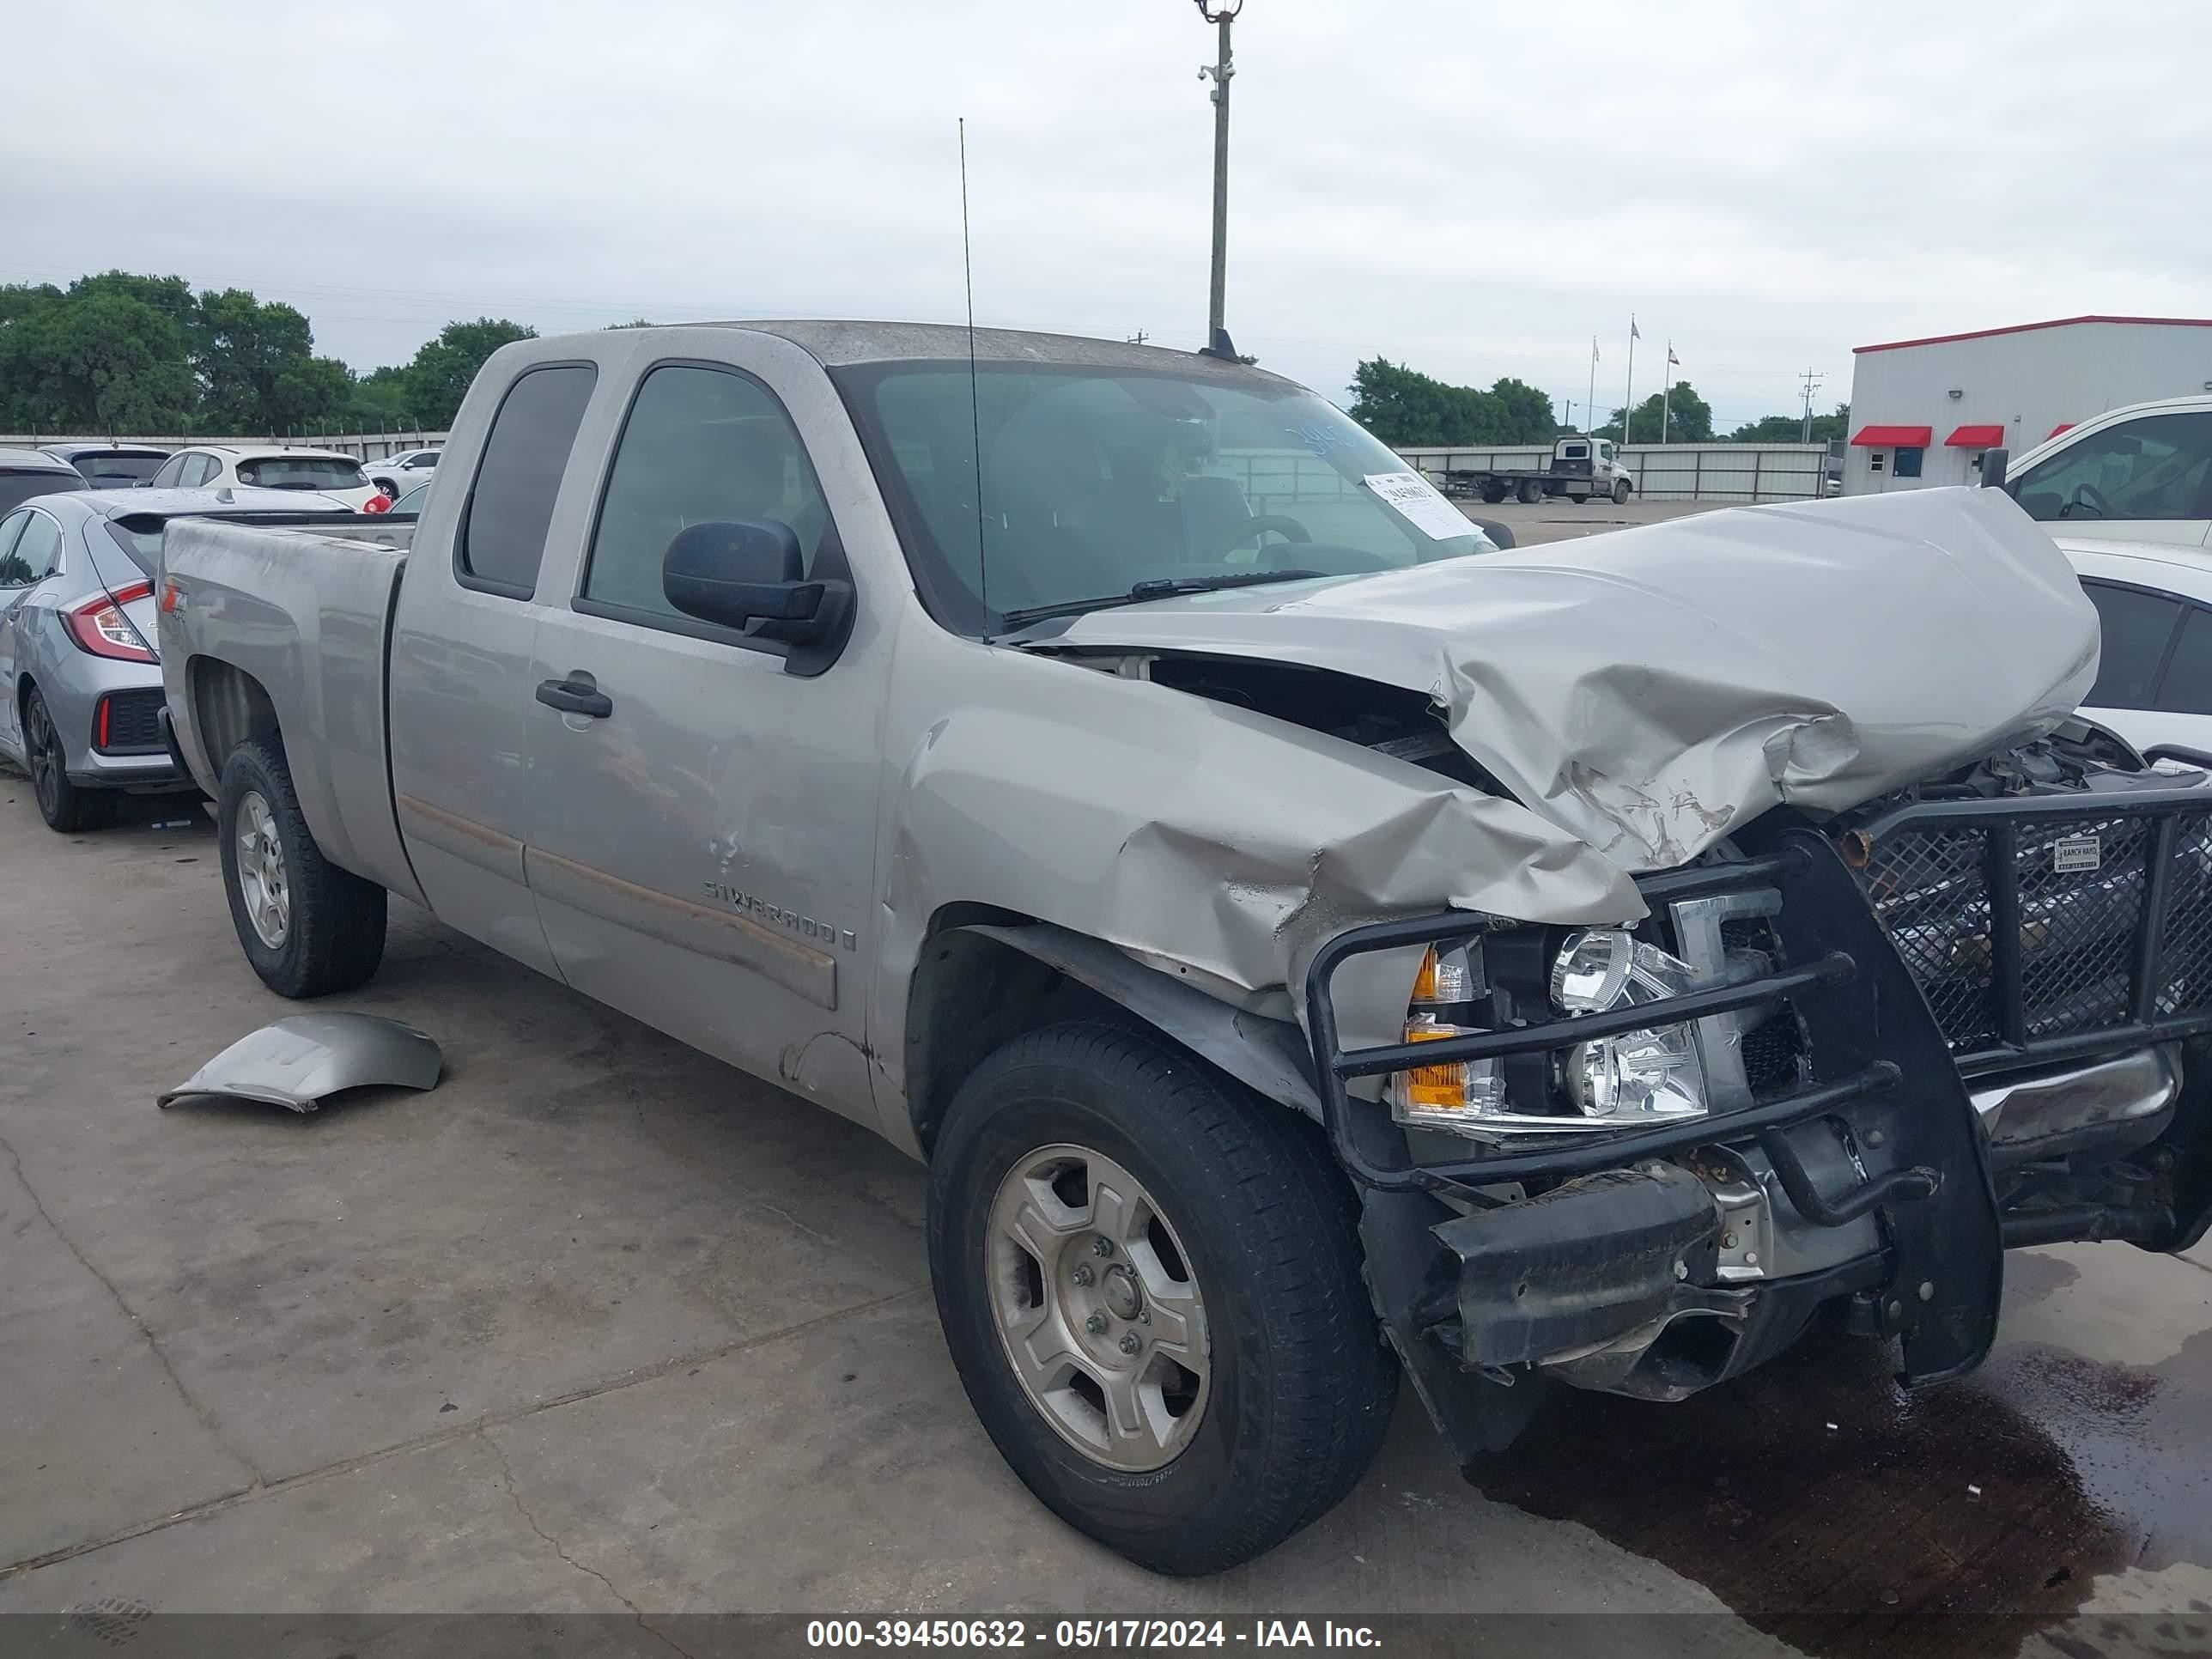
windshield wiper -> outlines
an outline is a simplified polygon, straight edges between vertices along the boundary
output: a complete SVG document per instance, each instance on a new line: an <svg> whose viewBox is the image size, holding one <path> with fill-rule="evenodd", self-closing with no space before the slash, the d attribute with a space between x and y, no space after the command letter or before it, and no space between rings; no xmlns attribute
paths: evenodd
<svg viewBox="0 0 2212 1659"><path fill-rule="evenodd" d="M1155 579L1137 582L1125 594L1064 602L1006 611L1002 620L1010 628L1018 628L1028 623L1170 597L1276 582L1321 579L1328 573L1306 568L1267 569L1206 576Z"/></svg>

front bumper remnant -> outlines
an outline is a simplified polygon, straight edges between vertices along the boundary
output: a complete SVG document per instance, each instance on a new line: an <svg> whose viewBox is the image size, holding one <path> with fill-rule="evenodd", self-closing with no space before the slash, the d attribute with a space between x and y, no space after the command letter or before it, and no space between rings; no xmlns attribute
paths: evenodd
<svg viewBox="0 0 2212 1659"><path fill-rule="evenodd" d="M1370 1212L1384 1199L1424 1197L1434 1208L1429 1235L1456 1273L1448 1298L1431 1274L1391 1333L1402 1352L1411 1328L1459 1351L1462 1364L1500 1385L1532 1364L1590 1386L1611 1387L1643 1368L1626 1391L1673 1397L1692 1384L1651 1377L1644 1358L1669 1326L1692 1315L1711 1332L1674 1345L1701 1347L1695 1371L1705 1382L1735 1373L1773 1349L1778 1318L1792 1335L1820 1299L1856 1291L1869 1332L1899 1339L1905 1382L1940 1382L1978 1364L1995 1339L2003 1245L1985 1135L1929 1006L1844 862L1820 834L1795 825L1768 837L1747 861L1651 875L1638 884L1655 914L1692 896L1772 890L1778 959L1769 973L1607 1013L1537 1022L1451 1038L1347 1051L1340 1048L1328 988L1336 969L1355 954L1493 933L1499 923L1462 912L1382 923L1339 934L1316 955L1305 987L1325 1122L1344 1165L1368 1191ZM1412 1066L1544 1054L1593 1037L1764 1006L1795 1020L1805 1048L1802 1079L1735 1110L1561 1147L1508 1148L1448 1164L1418 1164L1372 1132L1377 1109L1352 1102L1346 1083ZM1875 1217L1882 1246L1869 1258L1798 1280L1767 1279L1752 1288L1722 1283L1708 1234L1716 1216L1702 1182L1674 1164L1705 1146L1761 1152L1804 1220L1827 1228ZM1554 1182L1535 1199L1499 1205L1503 1186ZM1839 1145L1850 1179L1835 1181Z"/></svg>

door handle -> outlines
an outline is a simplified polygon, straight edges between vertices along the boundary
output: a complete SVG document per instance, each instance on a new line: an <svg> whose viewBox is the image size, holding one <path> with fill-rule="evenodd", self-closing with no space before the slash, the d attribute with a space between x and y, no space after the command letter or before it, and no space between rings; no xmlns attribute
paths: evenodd
<svg viewBox="0 0 2212 1659"><path fill-rule="evenodd" d="M579 714L596 720L611 716L613 707L611 698L588 684L573 680L548 680L540 683L534 694L537 701L565 713Z"/></svg>

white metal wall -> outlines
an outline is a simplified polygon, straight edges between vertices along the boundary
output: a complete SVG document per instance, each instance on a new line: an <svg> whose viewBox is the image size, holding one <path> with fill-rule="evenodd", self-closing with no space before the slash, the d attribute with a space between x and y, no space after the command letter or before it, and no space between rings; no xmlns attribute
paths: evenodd
<svg viewBox="0 0 2212 1659"><path fill-rule="evenodd" d="M38 448L50 445L85 443L155 447L173 451L191 447L226 446L258 447L281 444L351 455L368 462L408 449L443 446L448 435L444 430L400 434L276 437L262 434L222 436L205 434L144 435L27 434L0 434L0 447Z"/></svg>
<svg viewBox="0 0 2212 1659"><path fill-rule="evenodd" d="M2059 423L2076 423L2116 407L2156 398L2212 391L2212 326L2182 324L2088 322L2014 331L1970 338L1859 351L1855 355L1850 411L1851 435L1868 425L1929 426L1933 431L1919 479L1898 479L1887 453L1881 475L1871 471L1868 448L1847 449L1843 478L1846 495L1976 482L1972 451L1946 447L1946 439L1961 425L2002 425L2013 456L2045 440Z"/></svg>
<svg viewBox="0 0 2212 1659"><path fill-rule="evenodd" d="M1745 503L1814 499L1820 497L1826 454L1825 445L1707 443L1629 447L1619 454L1642 498L1655 500L1707 500ZM1399 452L1411 465L1432 475L1461 469L1540 470L1551 462L1550 446L1487 448L1407 448Z"/></svg>

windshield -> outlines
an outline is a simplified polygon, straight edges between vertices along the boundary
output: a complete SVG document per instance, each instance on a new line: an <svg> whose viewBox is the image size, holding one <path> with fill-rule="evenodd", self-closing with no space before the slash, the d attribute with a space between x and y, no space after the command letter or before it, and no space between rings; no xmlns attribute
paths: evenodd
<svg viewBox="0 0 2212 1659"><path fill-rule="evenodd" d="M90 487L83 477L75 471L18 471L0 468L0 515L7 513L27 500L44 495L87 489Z"/></svg>
<svg viewBox="0 0 2212 1659"><path fill-rule="evenodd" d="M307 490L360 488L367 483L357 463L347 459L289 456L240 461L235 470L241 483L264 488Z"/></svg>
<svg viewBox="0 0 2212 1659"><path fill-rule="evenodd" d="M1159 374L1074 365L976 364L972 408L969 363L878 364L845 371L842 377L925 592L942 620L963 632L989 632L1012 613L1126 597L1136 583L1254 579L1270 570L1340 575L1376 572L1490 550L1493 544L1392 452L1326 401L1300 388L1245 377ZM982 513L976 507L976 436L981 435Z"/></svg>
<svg viewBox="0 0 2212 1659"><path fill-rule="evenodd" d="M72 463L76 470L96 487L131 487L151 478L167 457L160 452L134 453L92 453L76 455Z"/></svg>

